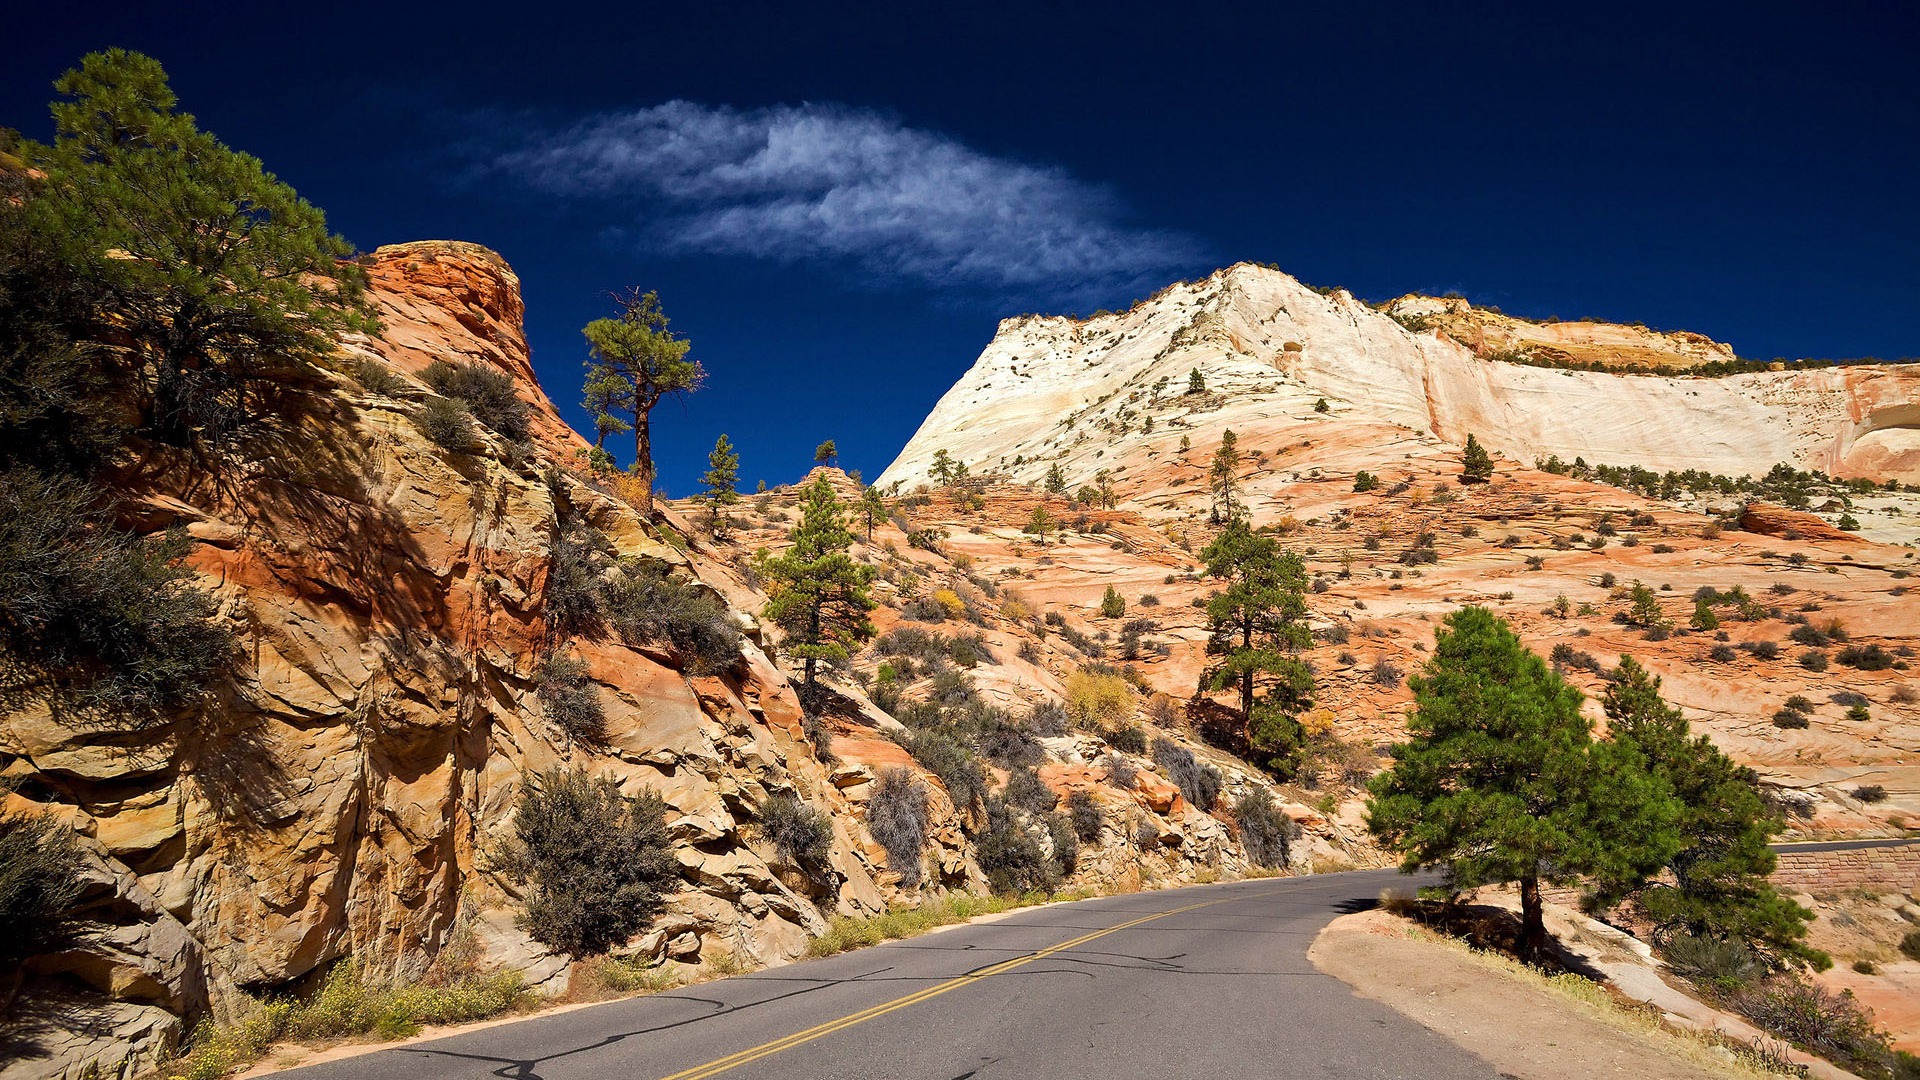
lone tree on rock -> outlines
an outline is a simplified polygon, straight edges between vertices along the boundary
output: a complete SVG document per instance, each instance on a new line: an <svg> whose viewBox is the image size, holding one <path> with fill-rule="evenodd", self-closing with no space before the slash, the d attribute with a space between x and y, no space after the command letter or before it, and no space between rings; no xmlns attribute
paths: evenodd
<svg viewBox="0 0 1920 1080"><path fill-rule="evenodd" d="M867 542L872 543L873 530L878 523L887 519L888 511L883 498L877 486L869 485L863 489L857 510L862 514Z"/></svg>
<svg viewBox="0 0 1920 1080"><path fill-rule="evenodd" d="M1068 493L1069 485L1059 464L1055 462L1050 467L1045 479L1044 488L1050 494L1058 496L1064 496Z"/></svg>
<svg viewBox="0 0 1920 1080"><path fill-rule="evenodd" d="M709 455L709 468L700 479L706 489L702 497L709 507L710 523L716 537L723 537L727 531L724 509L740 502L737 490L739 457L727 435L722 433Z"/></svg>
<svg viewBox="0 0 1920 1080"><path fill-rule="evenodd" d="M586 383L589 409L599 400L606 408L594 417L599 438L630 425L635 437L634 475L640 479L645 511L651 511L655 472L651 457L650 412L665 395L697 391L706 373L698 363L687 358L691 342L673 336L655 291L641 293L636 287L620 298L620 316L593 320L582 329L591 351ZM630 420L614 415L625 410Z"/></svg>
<svg viewBox="0 0 1920 1080"><path fill-rule="evenodd" d="M874 575L874 568L856 563L848 553L853 538L842 517L840 503L824 476L805 488L801 522L790 533L791 547L765 564L765 571L773 586L763 615L782 629L788 653L804 661L805 690L814 689L818 662L838 663L849 658L851 648L871 639L876 629L866 616L876 605L867 592Z"/></svg>
<svg viewBox="0 0 1920 1080"><path fill-rule="evenodd" d="M1222 434L1221 442L1212 460L1209 477L1209 485L1213 498L1212 517L1215 522L1231 521L1239 515L1236 503L1240 457L1237 448L1237 436L1230 428Z"/></svg>
<svg viewBox="0 0 1920 1080"><path fill-rule="evenodd" d="M1486 482L1491 479L1494 467L1491 457L1474 435L1469 434L1463 453L1462 483Z"/></svg>
<svg viewBox="0 0 1920 1080"><path fill-rule="evenodd" d="M837 448L834 440L829 439L818 445L814 455L814 459L817 465L827 466L831 467L837 461Z"/></svg>
<svg viewBox="0 0 1920 1080"><path fill-rule="evenodd" d="M1204 394L1207 390L1205 380L1199 369L1196 367L1191 369L1186 393L1190 395Z"/></svg>
<svg viewBox="0 0 1920 1080"><path fill-rule="evenodd" d="M1541 883L1568 884L1586 876L1603 882L1640 881L1668 863L1682 845L1675 826L1680 811L1666 784L1641 767L1639 752L1619 743L1593 741L1590 722L1580 713L1582 695L1523 645L1507 624L1485 608L1469 606L1452 613L1436 633L1436 647L1421 675L1409 680L1417 699L1407 742L1393 748L1394 765L1369 784L1368 824L1375 837L1400 855L1405 873L1431 866L1444 867L1447 887L1456 890L1503 882L1518 882L1522 907L1521 954L1538 958L1546 943Z"/></svg>
<svg viewBox="0 0 1920 1080"><path fill-rule="evenodd" d="M1289 772L1305 734L1296 717L1311 704L1313 674L1295 655L1312 641L1306 622L1306 574L1301 556L1282 550L1274 539L1254 533L1244 518L1234 518L1201 554L1209 577L1224 584L1205 604L1210 636L1205 650L1215 661L1201 676L1201 691L1236 690L1249 742L1268 757L1267 767L1281 773Z"/></svg>

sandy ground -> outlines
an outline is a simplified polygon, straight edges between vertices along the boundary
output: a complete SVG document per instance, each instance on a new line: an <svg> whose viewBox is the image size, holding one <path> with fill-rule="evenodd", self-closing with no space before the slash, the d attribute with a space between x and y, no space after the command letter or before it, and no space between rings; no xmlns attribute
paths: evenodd
<svg viewBox="0 0 1920 1080"><path fill-rule="evenodd" d="M1720 1051L1670 1033L1633 1027L1599 1006L1556 993L1455 947L1438 941L1404 920L1377 910L1337 918L1320 934L1308 955L1318 969L1346 981L1361 996L1381 1002L1488 1059L1505 1075L1528 1080L1562 1080L1569 1077L1699 1078L1766 1075L1742 1067Z"/></svg>

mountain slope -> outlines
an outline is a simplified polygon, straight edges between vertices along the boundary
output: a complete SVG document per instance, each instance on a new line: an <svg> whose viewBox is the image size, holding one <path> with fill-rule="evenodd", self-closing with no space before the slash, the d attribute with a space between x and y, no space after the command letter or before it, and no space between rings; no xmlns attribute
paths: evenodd
<svg viewBox="0 0 1920 1080"><path fill-rule="evenodd" d="M1076 487L1098 471L1171 454L1182 434L1211 445L1225 428L1291 436L1317 417L1312 408L1323 397L1332 411L1317 418L1361 423L1344 442L1434 440L1457 446L1472 432L1493 450L1523 463L1551 455L1588 462L1759 476L1779 461L1840 476L1920 481L1920 371L1865 367L1699 378L1562 371L1486 360L1438 331L1416 333L1343 291L1319 292L1276 270L1243 263L1196 282L1178 283L1128 311L1081 320L1030 315L1007 320L974 365L940 401L879 482L924 482L938 449L983 470L1034 483L1057 461ZM1200 370L1210 393L1186 395L1189 371ZM1124 454L1108 443L1129 434Z"/></svg>

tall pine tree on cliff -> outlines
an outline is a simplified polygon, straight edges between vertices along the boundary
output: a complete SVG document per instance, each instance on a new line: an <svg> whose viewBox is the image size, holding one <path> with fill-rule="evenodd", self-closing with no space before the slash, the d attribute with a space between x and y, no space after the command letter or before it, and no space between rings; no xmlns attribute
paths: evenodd
<svg viewBox="0 0 1920 1080"><path fill-rule="evenodd" d="M702 497L709 507L710 524L716 537L725 538L729 523L724 510L740 501L737 491L739 456L727 435L722 433L709 455L709 469L701 476L701 483L706 487Z"/></svg>
<svg viewBox="0 0 1920 1080"><path fill-rule="evenodd" d="M848 553L852 540L831 485L822 477L804 491L801 521L790 534L790 548L763 564L772 587L763 615L782 629L787 653L804 661L805 689L814 689L818 662L838 663L850 657L851 650L871 638L876 630L866 616L876 605L867 592L875 570L855 562Z"/></svg>
<svg viewBox="0 0 1920 1080"><path fill-rule="evenodd" d="M1463 451L1462 483L1477 483L1489 481L1493 473L1494 465L1490 455L1473 434L1469 434L1468 439Z"/></svg>
<svg viewBox="0 0 1920 1080"><path fill-rule="evenodd" d="M596 408L595 400L604 404L595 417L597 444L622 424L630 425L635 437L634 475L641 481L642 509L650 513L655 473L651 457L650 413L664 396L697 390L705 378L701 365L687 358L691 343L672 334L656 293L633 289L620 299L621 312L617 317L595 319L583 328L591 353L586 384L589 409Z"/></svg>
<svg viewBox="0 0 1920 1080"><path fill-rule="evenodd" d="M1571 884L1587 876L1601 882L1640 880L1659 870L1680 848L1679 809L1665 781L1648 774L1637 751L1621 743L1593 741L1590 722L1581 714L1582 695L1523 645L1507 624L1485 608L1469 606L1450 615L1436 634L1436 648L1420 675L1410 680L1417 701L1407 741L1393 749L1394 765L1371 781L1367 823L1378 841L1400 854L1402 871L1441 866L1452 889L1517 882L1522 906L1521 952L1531 960L1546 947L1541 884Z"/></svg>

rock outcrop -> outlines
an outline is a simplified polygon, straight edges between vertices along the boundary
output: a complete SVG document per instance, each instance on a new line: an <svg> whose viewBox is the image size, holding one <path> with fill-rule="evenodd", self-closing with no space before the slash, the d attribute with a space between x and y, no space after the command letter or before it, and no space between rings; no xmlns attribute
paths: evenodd
<svg viewBox="0 0 1920 1080"><path fill-rule="evenodd" d="M535 983L562 984L568 966L514 928L515 887L494 869L521 788L547 768L573 765L664 796L684 883L639 949L693 963L712 945L752 962L792 958L831 914L874 912L887 903L884 868L855 808L811 752L794 689L750 637L736 665L721 675L690 677L670 648L579 642L608 714L606 745L579 744L544 718L535 676L558 509L588 519L626 556L696 579L702 571L661 528L565 469L579 443L532 380L517 280L498 255L468 244L430 243L383 249L372 256L372 297L386 326L382 338L348 341L341 360L276 433L218 476L155 449L119 477L128 522L151 531L180 525L197 541L189 560L246 651L238 676L208 707L164 730L140 735L79 727L32 708L0 719L0 758L17 808L45 808L73 822L90 862L86 911L98 930L72 952L33 961L0 1076L120 1075L153 1065L199 1016L223 1016L242 993L285 989L345 956L400 975L416 972L456 928L471 930L494 962L521 966ZM489 433L468 453L433 444L415 423L428 392L413 376L435 359L485 363L514 376L533 413L534 451L507 447ZM785 791L833 811L836 825L826 881L795 874L752 829L761 800ZM349 375L361 361L401 377L373 393ZM969 877L964 849L940 856Z"/></svg>

